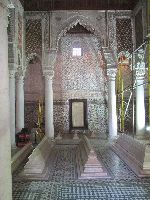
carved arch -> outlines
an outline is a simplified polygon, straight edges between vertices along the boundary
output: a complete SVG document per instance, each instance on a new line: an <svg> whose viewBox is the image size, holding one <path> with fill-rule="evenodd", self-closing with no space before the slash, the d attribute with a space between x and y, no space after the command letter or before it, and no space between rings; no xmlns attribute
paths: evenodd
<svg viewBox="0 0 150 200"><path fill-rule="evenodd" d="M68 31L73 27L77 25L78 23L88 30L92 32L97 38L100 44L101 47L102 41L102 35L101 31L96 28L98 27L93 26L93 25L89 18L82 15L75 15L77 16L73 16L69 18L64 22L63 21L63 26L61 28L60 32L59 32L57 37L56 40L56 49L58 49L59 40L60 40L62 36L66 35L67 31Z"/></svg>

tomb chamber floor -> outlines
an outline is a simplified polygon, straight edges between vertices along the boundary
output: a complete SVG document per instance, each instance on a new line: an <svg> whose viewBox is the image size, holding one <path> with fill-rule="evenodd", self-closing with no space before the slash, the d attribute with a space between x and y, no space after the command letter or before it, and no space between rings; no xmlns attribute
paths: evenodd
<svg viewBox="0 0 150 200"><path fill-rule="evenodd" d="M18 175L22 169L23 165L13 174L13 200L89 200L142 200L150 200L150 178L138 178L120 158L111 150L110 145L111 145L107 140L91 139L90 141L96 153L98 158L102 163L105 167L107 171L111 178L102 178L95 180L80 180L77 178L76 155L76 145L70 144L72 145L62 144L56 145L52 156L51 157L50 174L48 181L28 181L23 179Z"/></svg>

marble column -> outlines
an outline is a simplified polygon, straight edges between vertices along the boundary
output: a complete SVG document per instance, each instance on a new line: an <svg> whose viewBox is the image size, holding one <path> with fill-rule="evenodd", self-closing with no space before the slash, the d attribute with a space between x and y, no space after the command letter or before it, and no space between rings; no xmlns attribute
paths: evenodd
<svg viewBox="0 0 150 200"><path fill-rule="evenodd" d="M142 137L144 135L145 131L145 112L144 95L144 84L143 86L144 81L145 69L137 69L135 70L136 80L136 136L138 137Z"/></svg>
<svg viewBox="0 0 150 200"><path fill-rule="evenodd" d="M13 148L16 147L15 138L15 111L16 113L15 108L15 70L9 70L9 89L10 105L10 127L11 141L11 145Z"/></svg>
<svg viewBox="0 0 150 200"><path fill-rule="evenodd" d="M24 77L23 72L19 73L21 72L18 72L16 78L16 130L17 132L21 131L22 128L24 128Z"/></svg>
<svg viewBox="0 0 150 200"><path fill-rule="evenodd" d="M7 1L4 1L0 0L0 199L5 200L11 200L12 198L12 187L11 166L11 152L10 131L10 111L9 92L9 81L8 60L8 46L7 25L8 23L6 6Z"/></svg>
<svg viewBox="0 0 150 200"><path fill-rule="evenodd" d="M108 117L109 133L109 138L115 138L117 135L117 121L116 104L116 100L115 81L116 77L117 69L107 69L108 83Z"/></svg>
<svg viewBox="0 0 150 200"><path fill-rule="evenodd" d="M52 70L44 72L45 80L45 133L48 137L53 138L54 138L54 132L53 115L53 95L52 80L54 75L54 71Z"/></svg>

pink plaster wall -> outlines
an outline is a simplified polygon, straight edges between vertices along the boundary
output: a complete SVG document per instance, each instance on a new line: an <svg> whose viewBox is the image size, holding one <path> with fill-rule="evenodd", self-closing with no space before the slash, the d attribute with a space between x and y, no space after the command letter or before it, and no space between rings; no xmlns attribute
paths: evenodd
<svg viewBox="0 0 150 200"><path fill-rule="evenodd" d="M24 84L25 96L25 101L28 102L35 102L44 97L44 79L42 71L41 63L39 62L31 63L33 64L29 64L29 65L26 72Z"/></svg>

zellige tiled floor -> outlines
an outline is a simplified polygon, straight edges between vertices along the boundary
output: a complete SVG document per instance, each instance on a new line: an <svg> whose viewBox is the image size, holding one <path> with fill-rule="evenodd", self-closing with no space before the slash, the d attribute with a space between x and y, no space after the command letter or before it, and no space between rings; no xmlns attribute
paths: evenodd
<svg viewBox="0 0 150 200"><path fill-rule="evenodd" d="M96 152L98 157L106 168L111 177L112 178L107 179L91 180L78 180L76 175L75 152L76 145L57 145L55 149L52 163L50 170L50 176L49 181L24 181L18 177L19 170L14 174L13 179L13 200L150 200L150 178L138 178L128 167L110 148L110 144L106 140L102 140L92 139L91 142Z"/></svg>

